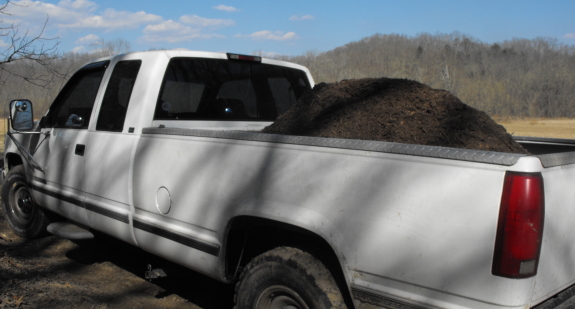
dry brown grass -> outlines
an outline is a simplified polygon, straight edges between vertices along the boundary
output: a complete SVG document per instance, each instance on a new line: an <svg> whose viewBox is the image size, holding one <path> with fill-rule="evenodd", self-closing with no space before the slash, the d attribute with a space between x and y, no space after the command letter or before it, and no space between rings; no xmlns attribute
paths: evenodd
<svg viewBox="0 0 575 309"><path fill-rule="evenodd" d="M4 142L6 130L6 119L1 117L0 118L0 153L3 153L4 151Z"/></svg>
<svg viewBox="0 0 575 309"><path fill-rule="evenodd" d="M515 136L530 136L543 137L560 138L575 139L575 119L561 118L555 118L551 119L545 118L526 118L524 119L494 119L500 124L504 126L509 133Z"/></svg>

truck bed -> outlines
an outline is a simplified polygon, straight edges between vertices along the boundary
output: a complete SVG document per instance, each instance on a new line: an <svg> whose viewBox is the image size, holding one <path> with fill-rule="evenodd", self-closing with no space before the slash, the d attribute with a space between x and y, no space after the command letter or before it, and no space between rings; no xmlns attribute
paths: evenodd
<svg viewBox="0 0 575 309"><path fill-rule="evenodd" d="M154 183L134 183L135 191L142 196L168 179L164 174L177 179L182 172L166 163L175 160L174 153L196 159L205 158L201 169L218 171L218 176L211 176L220 193L217 198L201 199L196 177L210 177L202 171L193 172L190 182L198 202L218 201L211 206L225 205L226 211L204 208L204 223L210 222L210 230L219 225L216 213L225 212L230 215L250 215L287 218L284 209L314 217L315 224L324 224L316 231L331 231L333 246L339 248L354 295L361 299L377 299L382 304L390 300L414 306L425 303L441 306L456 303L463 307L481 308L520 307L527 303L536 304L559 292L575 282L575 271L569 270L567 256L575 256L575 252L566 239L558 242L551 227L546 229L539 274L534 278L519 280L491 276L491 262L504 174L506 170L542 172L545 181L546 213L545 226L555 227L569 235L575 231L562 214L574 215L562 205L564 185L575 171L575 153L543 151L548 142L529 141L524 143L529 149L537 148L541 154L531 156L516 154L372 141L265 134L256 132L168 127L167 128L151 127L144 129L139 149L154 152L136 160L137 179L155 177ZM233 183L241 178L241 171L260 170L258 179L267 179L267 183L244 183L241 191L228 194L224 188L238 187ZM363 209L351 216L329 213L331 208L345 214L351 213L354 204ZM307 204L320 196L332 206ZM284 190L306 205L292 205ZM266 209L257 210L262 202L279 213L269 214ZM567 150L571 145L554 141L552 146ZM319 173L327 180L320 184L313 181ZM200 153L184 141L200 144ZM455 228L465 234L448 235ZM384 258L374 265L374 257ZM564 267L555 267L560 259ZM569 196L570 202L575 203L575 196ZM209 153L214 154L210 160L205 160ZM259 189L261 196L251 195ZM350 252L363 252L360 257ZM155 158L163 158L166 162L158 162ZM315 166L313 174L308 167ZM245 206L235 208L234 203ZM363 229L356 229L358 223Z"/></svg>

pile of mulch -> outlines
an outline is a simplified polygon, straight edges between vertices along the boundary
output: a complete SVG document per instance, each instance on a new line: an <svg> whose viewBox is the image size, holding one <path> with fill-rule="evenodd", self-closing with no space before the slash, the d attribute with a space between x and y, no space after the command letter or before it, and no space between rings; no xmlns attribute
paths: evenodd
<svg viewBox="0 0 575 309"><path fill-rule="evenodd" d="M417 82L404 79L376 78L354 80L346 80L332 84L321 83L315 86L313 90L305 93L289 111L277 118L273 124L263 129L265 133L383 141L513 153L528 154L506 131L504 127L498 124L485 113L463 103L456 97L444 90L438 90Z"/></svg>

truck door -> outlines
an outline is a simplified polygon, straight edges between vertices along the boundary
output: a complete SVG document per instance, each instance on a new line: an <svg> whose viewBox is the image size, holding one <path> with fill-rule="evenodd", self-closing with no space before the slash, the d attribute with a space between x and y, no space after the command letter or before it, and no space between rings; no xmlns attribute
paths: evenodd
<svg viewBox="0 0 575 309"><path fill-rule="evenodd" d="M124 60L118 62L110 68L112 72L106 87L97 117L95 130L90 129L89 136L89 144L85 156L86 160L84 180L84 190L86 194L84 204L86 209L90 227L108 233L129 243L135 244L129 222L129 216L131 212L131 171L133 151L138 139L133 121L126 120L129 105L133 90L137 92L143 92L143 89L134 88L142 60ZM138 104L132 104L131 114L134 119L137 113Z"/></svg>
<svg viewBox="0 0 575 309"><path fill-rule="evenodd" d="M35 169L32 184L35 196L39 204L79 223L88 224L83 204L84 196L83 190L84 182L84 156L88 139L88 128L94 106L106 68L110 62L106 61L91 64L84 67L74 74L59 94L41 123L41 130L51 132L47 138L40 138L31 146L31 152L43 171Z"/></svg>

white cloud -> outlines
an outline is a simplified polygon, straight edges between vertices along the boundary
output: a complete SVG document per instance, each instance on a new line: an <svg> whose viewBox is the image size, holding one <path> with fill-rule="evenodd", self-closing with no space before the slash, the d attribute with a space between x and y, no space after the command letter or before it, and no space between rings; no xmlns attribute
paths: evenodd
<svg viewBox="0 0 575 309"><path fill-rule="evenodd" d="M58 3L58 6L62 7L66 7L75 10L83 10L92 11L96 9L97 8L97 4L93 2L85 0L74 0L76 1L68 0L63 0Z"/></svg>
<svg viewBox="0 0 575 309"><path fill-rule="evenodd" d="M567 33L569 34L565 34L563 37L563 38L568 39L575 39L575 33Z"/></svg>
<svg viewBox="0 0 575 309"><path fill-rule="evenodd" d="M152 14L148 14L143 11L133 13L125 11L117 11L113 9L106 9L102 15L95 15L83 17L72 23L58 25L63 28L103 29L107 31L136 28L142 25L161 21L162 19L160 16Z"/></svg>
<svg viewBox="0 0 575 309"><path fill-rule="evenodd" d="M294 21L314 20L315 18L311 15L294 15L290 17L289 20Z"/></svg>
<svg viewBox="0 0 575 309"><path fill-rule="evenodd" d="M239 38L246 37L251 38L255 40L270 40L283 41L290 40L298 38L298 37L294 32L290 32L286 33L279 31L271 32L273 31L263 30L265 31L260 31L253 33L250 35L242 35L240 34L233 36Z"/></svg>
<svg viewBox="0 0 575 309"><path fill-rule="evenodd" d="M176 34L186 33L195 31L190 27L182 24L172 20L168 20L158 24L146 26L143 31L145 33L170 32L174 32Z"/></svg>
<svg viewBox="0 0 575 309"><path fill-rule="evenodd" d="M99 8L95 2L88 0L63 0L54 4L40 1L20 0L14 0L7 8L5 12L11 14L2 16L4 22L9 24L13 23L18 25L23 29L29 29L32 36L42 29L45 21L49 18L45 31L48 37L52 34L63 39L67 36L66 32L75 31L87 31L95 33L138 28L143 28L143 41L154 42L183 42L200 39L225 38L225 36L212 32L215 30L236 25L235 21L230 19L211 19L193 15L184 15L178 20L164 20L161 16L140 11L120 11L110 8ZM81 46L89 46L90 40L97 39L95 34L88 35L76 40L77 50L81 50ZM230 6L220 5L216 9L230 12L239 10Z"/></svg>
<svg viewBox="0 0 575 309"><path fill-rule="evenodd" d="M195 15L185 15L180 17L179 21L183 23L191 25L196 27L215 28L220 28L227 27L235 25L235 21L228 19L211 19L205 18Z"/></svg>
<svg viewBox="0 0 575 309"><path fill-rule="evenodd" d="M229 12L233 12L240 11L236 8L231 6L227 6L222 4L223 5L220 5L213 7L214 9Z"/></svg>
<svg viewBox="0 0 575 309"><path fill-rule="evenodd" d="M72 29L100 29L107 31L136 28L142 25L161 21L162 17L153 14L149 14L142 11L138 12L117 11L113 9L106 9L100 14L95 14L97 7L96 3L86 0L65 0L61 1L57 4L52 4L39 1L31 1L22 0L13 2L15 5L8 6L7 11L12 16L5 16L3 21L19 24L28 29L37 29L43 25L40 21L45 21L49 16L49 21L47 25L49 28Z"/></svg>
<svg viewBox="0 0 575 309"><path fill-rule="evenodd" d="M7 43L3 40L0 39L0 48L7 48L11 46L11 45Z"/></svg>
<svg viewBox="0 0 575 309"><path fill-rule="evenodd" d="M90 34L88 35L83 37L75 41L77 42L74 43L79 44L89 44L96 41L100 39L100 37L96 35L92 34Z"/></svg>
<svg viewBox="0 0 575 309"><path fill-rule="evenodd" d="M78 46L72 49L72 53L82 53L86 51L85 47L83 46Z"/></svg>
<svg viewBox="0 0 575 309"><path fill-rule="evenodd" d="M171 43L180 42L186 42L194 40L218 38L225 38L225 36L215 33L205 32L205 29L218 29L235 25L235 21L227 19L210 19L194 15L185 15L180 17L179 21L170 20L159 23L146 26L143 31L145 35L141 38L145 41L150 42L167 42Z"/></svg>
<svg viewBox="0 0 575 309"><path fill-rule="evenodd" d="M252 53L252 55L255 55L268 58L275 58L281 56L283 56L282 55L276 52L269 52L263 51L260 51Z"/></svg>
<svg viewBox="0 0 575 309"><path fill-rule="evenodd" d="M172 43L189 41L197 39L224 38L222 35L209 33L203 33L198 29L187 26L173 20L169 20L158 24L146 26L143 31L146 34L141 38L148 42L168 42Z"/></svg>
<svg viewBox="0 0 575 309"><path fill-rule="evenodd" d="M195 33L191 33L187 35L178 36L172 35L164 35L155 33L157 34L146 34L141 38L146 42L163 42L172 43L187 42L195 40L210 39L214 39L212 38L219 39L226 37L218 34L209 34Z"/></svg>
<svg viewBox="0 0 575 309"><path fill-rule="evenodd" d="M46 3L39 1L16 1L11 5L6 8L6 12L11 15L3 17L6 22L14 22L20 24L28 24L28 21L38 24L38 21L45 21L49 17L49 21L48 26L63 23L71 22L80 18L84 15L87 14L96 7L96 4L92 2L81 0L76 1L63 1L57 5Z"/></svg>

